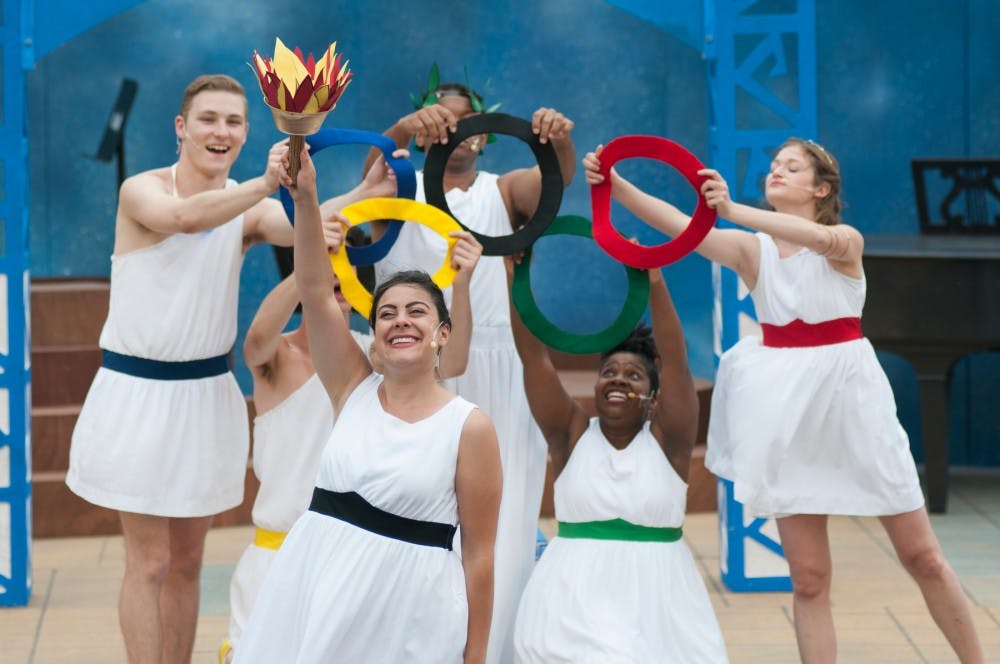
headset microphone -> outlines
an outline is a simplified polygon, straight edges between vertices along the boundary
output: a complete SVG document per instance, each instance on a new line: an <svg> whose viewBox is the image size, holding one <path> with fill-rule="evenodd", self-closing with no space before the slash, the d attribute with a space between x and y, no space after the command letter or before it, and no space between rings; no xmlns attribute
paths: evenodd
<svg viewBox="0 0 1000 664"><path fill-rule="evenodd" d="M444 324L442 321L437 327L433 335L429 346L433 349L437 349L438 347L437 339L440 329Z"/></svg>
<svg viewBox="0 0 1000 664"><path fill-rule="evenodd" d="M184 130L185 140L188 140L195 148L199 149L203 149L205 147L202 145L200 145L193 139L185 128Z"/></svg>

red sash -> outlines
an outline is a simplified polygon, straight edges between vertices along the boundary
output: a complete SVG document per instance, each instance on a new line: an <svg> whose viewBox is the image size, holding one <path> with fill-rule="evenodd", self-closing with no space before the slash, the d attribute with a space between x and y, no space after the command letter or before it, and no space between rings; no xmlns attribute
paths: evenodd
<svg viewBox="0 0 1000 664"><path fill-rule="evenodd" d="M781 348L788 347L813 347L834 344L859 339L863 337L860 318L846 317L812 324L797 319L788 324L781 326L761 323L764 346Z"/></svg>

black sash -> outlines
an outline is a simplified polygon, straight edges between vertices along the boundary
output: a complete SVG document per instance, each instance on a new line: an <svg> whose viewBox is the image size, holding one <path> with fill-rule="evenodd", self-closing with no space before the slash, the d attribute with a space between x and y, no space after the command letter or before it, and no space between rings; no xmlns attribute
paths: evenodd
<svg viewBox="0 0 1000 664"><path fill-rule="evenodd" d="M336 518L378 535L425 546L433 546L451 550L456 526L442 523L422 521L399 516L375 507L355 492L335 492L315 487L309 510Z"/></svg>

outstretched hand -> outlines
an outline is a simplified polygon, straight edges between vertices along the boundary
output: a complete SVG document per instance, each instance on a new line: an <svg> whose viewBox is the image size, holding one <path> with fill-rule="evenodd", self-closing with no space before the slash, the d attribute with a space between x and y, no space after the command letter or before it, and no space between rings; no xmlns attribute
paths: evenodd
<svg viewBox="0 0 1000 664"><path fill-rule="evenodd" d="M451 231L449 235L458 239L451 253L451 267L456 270L455 283L461 285L469 285L473 272L482 254L483 247L470 232L464 231Z"/></svg>
<svg viewBox="0 0 1000 664"><path fill-rule="evenodd" d="M279 184L287 186L281 176L287 173L287 159L289 138L285 138L272 146L269 152L267 161L264 172L262 176L267 184L270 193L277 191Z"/></svg>
<svg viewBox="0 0 1000 664"><path fill-rule="evenodd" d="M590 185L598 185L604 182L606 178L600 173L601 163L599 157L604 148L602 143L593 151L586 154L582 162L585 169L585 174L586 182Z"/></svg>
<svg viewBox="0 0 1000 664"><path fill-rule="evenodd" d="M330 254L337 253L344 244L346 236L346 232L349 227L349 221L339 212L335 212L322 220L322 225L324 241Z"/></svg>
<svg viewBox="0 0 1000 664"><path fill-rule="evenodd" d="M458 119L451 110L439 104L431 104L399 119L397 124L404 128L414 139L417 145L421 147L426 147L434 143L446 144L448 140L448 131L456 132Z"/></svg>
<svg viewBox="0 0 1000 664"><path fill-rule="evenodd" d="M286 139L283 143L283 150L280 155L280 169L278 176L279 183L288 189L293 199L297 201L303 196L309 196L316 197L316 173L315 166L310 157L308 144L304 145L300 155L300 167L296 181L293 182L289 172L289 156ZM276 144L270 152L274 155L280 144Z"/></svg>
<svg viewBox="0 0 1000 664"><path fill-rule="evenodd" d="M728 185L724 178L716 170L706 168L698 171L698 175L700 175L708 178L701 186L700 190L710 208L715 209L718 213L724 217L728 216L733 204L731 199Z"/></svg>
<svg viewBox="0 0 1000 664"><path fill-rule="evenodd" d="M379 155L365 176L362 185L364 189L366 198L377 197L393 197L397 195L398 185L395 172L388 164L383 155ZM394 151L392 156L396 158L407 158L411 155L408 150L400 149Z"/></svg>
<svg viewBox="0 0 1000 664"><path fill-rule="evenodd" d="M539 137L539 141L544 144L551 140L567 139L575 125L573 121L554 109L542 107L534 112L531 122L533 132Z"/></svg>

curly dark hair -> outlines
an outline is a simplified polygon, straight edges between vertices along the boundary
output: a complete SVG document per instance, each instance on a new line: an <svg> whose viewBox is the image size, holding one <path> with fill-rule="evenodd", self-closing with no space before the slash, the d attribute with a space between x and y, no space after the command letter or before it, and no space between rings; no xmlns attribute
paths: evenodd
<svg viewBox="0 0 1000 664"><path fill-rule="evenodd" d="M650 378L651 396L657 394L659 387L659 374L656 362L660 357L655 345L652 333L652 328L642 323L636 326L624 340L614 347L602 353L600 359L602 366L610 356L620 352L633 353L641 358Z"/></svg>
<svg viewBox="0 0 1000 664"><path fill-rule="evenodd" d="M379 301L389 288L399 285L408 285L420 288L427 292L430 296L438 314L440 322L451 326L451 321L449 313L442 291L426 272L419 270L408 270L395 273L378 285L373 294L373 302L369 317L369 324L374 331L375 327L375 318Z"/></svg>

